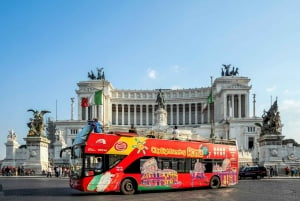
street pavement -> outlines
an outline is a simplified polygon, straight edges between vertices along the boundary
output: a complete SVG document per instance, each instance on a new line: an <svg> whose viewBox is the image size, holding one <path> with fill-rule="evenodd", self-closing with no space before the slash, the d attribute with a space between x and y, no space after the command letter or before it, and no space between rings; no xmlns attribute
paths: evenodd
<svg viewBox="0 0 300 201"><path fill-rule="evenodd" d="M144 192L129 196L118 193L87 193L78 191L70 188L68 184L68 178L55 178L57 177L48 178L44 176L7 177L0 176L0 182L2 190L0 193L0 200L11 201L78 201L120 201L151 201L155 200L166 201L189 201L193 200L210 201L252 201L256 200L263 201L299 201L300 193L300 186L299 177L284 176L266 177L263 179L242 179L236 186L217 189L202 188L167 191L158 191Z"/></svg>

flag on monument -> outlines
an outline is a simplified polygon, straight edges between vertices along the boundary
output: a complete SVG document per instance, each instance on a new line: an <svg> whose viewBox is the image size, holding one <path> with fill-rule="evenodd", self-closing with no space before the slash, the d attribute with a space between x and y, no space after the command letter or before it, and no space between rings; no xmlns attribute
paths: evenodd
<svg viewBox="0 0 300 201"><path fill-rule="evenodd" d="M102 90L98 90L100 91L97 91L90 96L89 101L89 105L102 105Z"/></svg>
<svg viewBox="0 0 300 201"><path fill-rule="evenodd" d="M102 105L102 90L98 90L89 97L89 105Z"/></svg>
<svg viewBox="0 0 300 201"><path fill-rule="evenodd" d="M209 95L207 99L207 103L205 103L203 107L201 112L203 113L207 111L209 105L213 103L214 102L213 99L212 90L211 90Z"/></svg>
<svg viewBox="0 0 300 201"><path fill-rule="evenodd" d="M84 107L88 107L89 103L88 105L88 99L89 98L86 97L82 98L81 102L81 106Z"/></svg>
<svg viewBox="0 0 300 201"><path fill-rule="evenodd" d="M205 103L201 111L201 113L203 113L207 111L208 105L209 104Z"/></svg>
<svg viewBox="0 0 300 201"><path fill-rule="evenodd" d="M100 91L96 91L94 97L94 101L95 105L102 105L102 90L98 90Z"/></svg>

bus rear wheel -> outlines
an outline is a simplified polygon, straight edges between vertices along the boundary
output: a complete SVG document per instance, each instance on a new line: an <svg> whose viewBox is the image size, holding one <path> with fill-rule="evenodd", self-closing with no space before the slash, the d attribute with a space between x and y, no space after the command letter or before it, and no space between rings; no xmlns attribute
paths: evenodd
<svg viewBox="0 0 300 201"><path fill-rule="evenodd" d="M213 176L210 181L210 187L211 189L215 189L219 188L221 183L220 182L220 178L216 176Z"/></svg>
<svg viewBox="0 0 300 201"><path fill-rule="evenodd" d="M136 191L136 186L134 182L130 179L124 179L121 184L120 188L121 192L125 195L131 195L135 193Z"/></svg>

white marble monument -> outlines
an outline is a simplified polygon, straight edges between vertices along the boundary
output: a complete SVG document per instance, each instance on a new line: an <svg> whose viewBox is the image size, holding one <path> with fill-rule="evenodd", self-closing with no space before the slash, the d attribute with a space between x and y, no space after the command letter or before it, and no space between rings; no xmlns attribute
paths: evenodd
<svg viewBox="0 0 300 201"><path fill-rule="evenodd" d="M50 142L46 137L38 136L33 136L35 137L30 137L24 138L27 147L28 157L23 166L24 166L25 169L31 169L35 171L35 173L39 174L44 170L46 171L48 167L48 146Z"/></svg>
<svg viewBox="0 0 300 201"><path fill-rule="evenodd" d="M16 163L15 164L16 154L16 150L18 149L19 145L18 141L17 143L17 138L16 134L13 130L9 130L9 133L7 137L7 142L5 143L6 147L6 157L3 162L2 165L4 167L8 166L9 167L15 167Z"/></svg>

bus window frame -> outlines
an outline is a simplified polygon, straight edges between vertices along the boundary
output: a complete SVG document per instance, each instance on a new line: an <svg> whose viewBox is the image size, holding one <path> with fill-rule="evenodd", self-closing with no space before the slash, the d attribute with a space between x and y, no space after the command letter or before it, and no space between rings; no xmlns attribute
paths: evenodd
<svg viewBox="0 0 300 201"><path fill-rule="evenodd" d="M91 176L103 173L113 168L119 164L125 157L126 159L126 155L108 154L84 154L83 158L83 162L82 169L84 173L84 176ZM97 159L97 158L101 157L103 163L101 171L100 171L96 169ZM92 164L91 161L87 159L89 158L93 158L94 162ZM87 165L90 164L90 166Z"/></svg>

